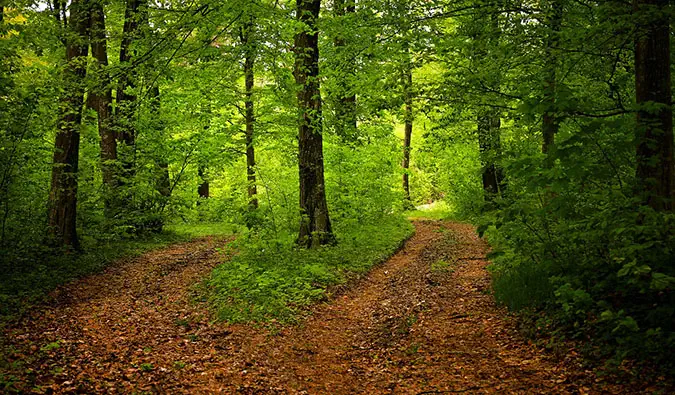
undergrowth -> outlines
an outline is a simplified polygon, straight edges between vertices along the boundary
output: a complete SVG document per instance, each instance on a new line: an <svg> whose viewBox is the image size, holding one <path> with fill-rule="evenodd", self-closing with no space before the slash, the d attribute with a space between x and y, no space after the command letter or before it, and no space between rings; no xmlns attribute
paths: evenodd
<svg viewBox="0 0 675 395"><path fill-rule="evenodd" d="M85 236L82 241L83 252L79 253L53 251L49 248L15 251L0 251L0 324L11 320L22 314L28 308L44 299L47 294L58 286L74 279L101 271L112 262L121 258L137 256L147 251L209 235L222 235L231 234L232 226L225 224L184 224L167 226L164 232L157 234L150 233L135 239L105 241Z"/></svg>
<svg viewBox="0 0 675 395"><path fill-rule="evenodd" d="M287 233L272 240L266 235L257 234L239 238L235 243L238 254L214 270L208 284L210 300L217 312L218 318L230 322L263 322L274 320L281 322L293 322L309 304L327 297L327 287L342 284L359 274L367 272L370 268L391 256L414 231L410 222L399 216L388 216L370 224L337 227L338 245L312 250L297 248L293 242L294 234Z"/></svg>
<svg viewBox="0 0 675 395"><path fill-rule="evenodd" d="M426 219L441 220L455 218L457 215L455 208L445 201L436 201L431 204L419 206L412 210L405 212L405 216L411 219Z"/></svg>

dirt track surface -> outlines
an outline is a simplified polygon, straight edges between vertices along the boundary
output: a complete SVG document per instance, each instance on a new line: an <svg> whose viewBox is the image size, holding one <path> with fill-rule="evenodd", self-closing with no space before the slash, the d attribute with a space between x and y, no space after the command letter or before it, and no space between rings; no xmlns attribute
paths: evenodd
<svg viewBox="0 0 675 395"><path fill-rule="evenodd" d="M395 256L345 291L314 308L312 314L298 325L285 327L276 333L264 328L211 322L206 304L197 302L195 287L215 266L228 258L217 252L227 241L218 238L177 245L117 264L103 273L80 280L58 290L53 303L39 308L20 322L4 330L4 346L12 368L5 371L5 381L15 381L15 386L24 392L49 393L151 393L334 394L537 393L632 393L636 391L599 380L580 368L572 354L565 360L555 361L522 338L504 310L496 307L489 291L489 276L485 269L487 247L470 225L445 222L415 221L416 233Z"/></svg>

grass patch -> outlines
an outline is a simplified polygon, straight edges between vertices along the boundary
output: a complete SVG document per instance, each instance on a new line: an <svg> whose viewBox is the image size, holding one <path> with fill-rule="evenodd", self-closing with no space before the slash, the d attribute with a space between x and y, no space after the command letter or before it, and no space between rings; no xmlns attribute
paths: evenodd
<svg viewBox="0 0 675 395"><path fill-rule="evenodd" d="M430 204L418 206L413 210L405 212L405 216L411 219L426 219L439 220L450 219L456 217L456 214L452 206L443 201L437 201Z"/></svg>
<svg viewBox="0 0 675 395"><path fill-rule="evenodd" d="M372 266L385 260L397 250L403 241L413 234L414 229L410 222L399 216L383 217L378 223L337 230L338 246L309 250L295 248L291 236L275 244L260 240L241 243L238 247L240 252L231 260L215 268L208 283L210 297L219 319L231 322L264 322L274 319L280 322L292 322L310 304L326 297L327 287L344 283L354 275L367 272Z"/></svg>
<svg viewBox="0 0 675 395"><path fill-rule="evenodd" d="M0 324L15 318L32 305L43 300L47 294L58 286L80 277L99 272L112 262L127 257L132 257L154 249L208 235L226 235L233 228L226 224L198 224L196 225L177 225L167 226L165 231L159 234L152 234L141 238L128 240L104 241L86 237L82 238L83 252L78 254L65 252L61 253L45 248L22 251L1 251L0 266Z"/></svg>
<svg viewBox="0 0 675 395"><path fill-rule="evenodd" d="M196 224L182 223L180 224L172 224L164 227L167 232L169 232L191 238L196 238L206 236L226 236L231 235L237 231L236 225L225 223L198 223Z"/></svg>

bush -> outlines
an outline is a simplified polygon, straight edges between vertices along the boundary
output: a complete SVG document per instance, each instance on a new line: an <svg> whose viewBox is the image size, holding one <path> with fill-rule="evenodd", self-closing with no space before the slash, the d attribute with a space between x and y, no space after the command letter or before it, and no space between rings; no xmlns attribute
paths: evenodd
<svg viewBox="0 0 675 395"><path fill-rule="evenodd" d="M674 369L672 355L675 350L675 239L675 215L657 212L639 204L619 190L606 189L585 191L573 189L558 193L542 192L548 195L537 204L525 195L503 207L490 222L496 226L487 231L490 241L498 252L491 265L495 298L515 311L528 307L543 309L569 337L589 339L594 356L610 357L610 362L617 364L627 358L650 361L666 369Z"/></svg>

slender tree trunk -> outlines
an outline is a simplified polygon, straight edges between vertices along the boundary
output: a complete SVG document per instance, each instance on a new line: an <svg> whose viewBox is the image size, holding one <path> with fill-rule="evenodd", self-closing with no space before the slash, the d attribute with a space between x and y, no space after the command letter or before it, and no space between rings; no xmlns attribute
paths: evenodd
<svg viewBox="0 0 675 395"><path fill-rule="evenodd" d="M92 3L91 20L91 47L92 55L97 61L93 69L95 75L96 87L88 94L89 107L94 109L98 116L98 129L100 137L100 154L102 175L104 190L104 197L105 213L108 218L114 215L112 207L116 201L114 194L118 185L117 166L117 142L112 123L112 91L110 78L108 70L107 40L106 35L105 18L102 1L98 0Z"/></svg>
<svg viewBox="0 0 675 395"><path fill-rule="evenodd" d="M481 165L481 174L483 189L484 201L489 205L507 188L503 169L498 162L501 155L501 126L500 113L498 109L489 107L482 107L477 109L477 133ZM479 67L489 61L490 52L497 47L501 34L497 10L490 12L490 20L487 28L481 27L484 32L473 39L478 40L485 40L486 46L478 45L476 47L474 63ZM490 84L495 91L499 90L501 75L497 76ZM478 23L482 22L479 18Z"/></svg>
<svg viewBox="0 0 675 395"><path fill-rule="evenodd" d="M561 0L547 0L543 8L548 11L547 22L548 32L546 40L545 57L545 67L544 96L545 108L542 120L542 133L543 137L542 152L547 153L554 144L555 136L558 132L559 128L559 122L556 105L557 77L558 60L557 49L561 27L563 14L563 8Z"/></svg>
<svg viewBox="0 0 675 395"><path fill-rule="evenodd" d="M201 164L198 168L198 176L201 181L198 187L198 194L200 198L207 199L210 197L209 188L209 182L207 178L205 176L205 169Z"/></svg>
<svg viewBox="0 0 675 395"><path fill-rule="evenodd" d="M637 163L637 192L645 204L659 211L672 211L674 207L675 189L673 150L673 136L670 55L670 35L669 4L668 0L634 0L638 23L638 35L635 46L636 94L636 101L639 107L637 115L636 139L637 143L636 155Z"/></svg>
<svg viewBox="0 0 675 395"><path fill-rule="evenodd" d="M169 164L165 157L163 156L164 152L161 153L155 157L155 164L156 168L155 177L155 188L163 198L168 198L171 194L171 187L169 171ZM150 105L150 111L154 119L155 125L155 132L159 134L161 139L163 138L164 130L164 126L161 117L161 104L159 87L156 85L149 90L151 100Z"/></svg>
<svg viewBox="0 0 675 395"><path fill-rule="evenodd" d="M79 249L79 242L76 229L77 207L78 169L80 130L85 89L84 80L86 73L86 57L88 52L89 2L80 0L72 0L70 7L70 19L67 26L66 43L66 65L63 71L64 91L61 99L55 144L48 208L49 241L57 246L67 246L74 249Z"/></svg>
<svg viewBox="0 0 675 395"><path fill-rule="evenodd" d="M141 27L147 11L147 0L127 0L126 4L122 37L119 56L120 64L124 70L119 79L116 96L117 100L116 115L117 138L121 146L119 152L121 164L125 171L124 178L128 179L134 175L133 171L135 159L136 129L135 121L137 110L137 97L135 91L137 84L137 75L136 66L132 64L133 56L132 46L135 41L141 38Z"/></svg>
<svg viewBox="0 0 675 395"><path fill-rule="evenodd" d="M313 248L335 242L328 211L325 188L322 137L322 124L319 73L319 56L317 22L320 10L320 0L297 0L297 17L301 26L295 36L295 79L300 88L297 94L300 115L299 124L299 178L301 221L298 240L299 245Z"/></svg>
<svg viewBox="0 0 675 395"><path fill-rule="evenodd" d="M493 201L505 189L505 181L503 169L498 163L496 156L501 153L500 128L500 116L491 109L487 109L477 118L479 147L482 170L482 181L485 201L489 203Z"/></svg>
<svg viewBox="0 0 675 395"><path fill-rule="evenodd" d="M251 20L243 26L241 37L242 43L245 48L244 70L245 80L245 119L246 129L245 133L248 189L249 205L251 209L258 209L256 175L256 165L254 145L254 131L255 121L253 95L255 77L254 73L255 57L255 44L252 39L254 25Z"/></svg>
<svg viewBox="0 0 675 395"><path fill-rule="evenodd" d="M357 133L356 95L353 91L350 80L354 75L353 66L344 57L340 57L341 63L339 68L346 68L345 72L339 74L338 88L339 98L336 111L337 125L337 134L347 141L355 141ZM355 0L334 0L334 12L337 17L343 17L356 11ZM339 37L335 39L334 45L338 48L338 53L346 44L344 38Z"/></svg>
<svg viewBox="0 0 675 395"><path fill-rule="evenodd" d="M413 124L414 118L412 104L413 97L412 92L412 66L409 61L404 71L404 102L405 100L404 131L403 158L402 164L403 170L402 183L404 191L404 197L406 205L412 205L410 196L409 177L410 156L411 148L411 140L413 129Z"/></svg>

